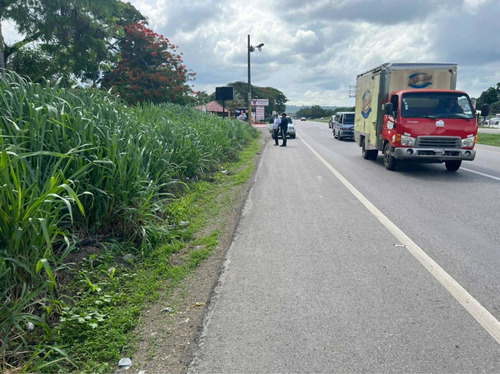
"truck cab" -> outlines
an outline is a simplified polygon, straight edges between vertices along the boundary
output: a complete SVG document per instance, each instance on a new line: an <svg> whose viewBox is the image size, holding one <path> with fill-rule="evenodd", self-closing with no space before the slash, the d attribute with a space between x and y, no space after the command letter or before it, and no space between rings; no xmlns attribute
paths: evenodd
<svg viewBox="0 0 500 374"><path fill-rule="evenodd" d="M394 169L398 160L404 160L424 162L444 162L448 170L455 171L461 166L462 160L472 161L475 157L474 145L476 141L477 127L474 108L469 97L465 92L452 90L402 90L391 93L389 102L385 104L385 112L382 131L384 162L385 166L390 170Z"/></svg>

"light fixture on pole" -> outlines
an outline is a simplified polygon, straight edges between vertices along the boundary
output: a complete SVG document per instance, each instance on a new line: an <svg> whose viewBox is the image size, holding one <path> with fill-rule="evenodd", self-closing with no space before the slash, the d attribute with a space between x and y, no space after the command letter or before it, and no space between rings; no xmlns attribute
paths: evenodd
<svg viewBox="0 0 500 374"><path fill-rule="evenodd" d="M252 125L252 114L251 95L252 97L251 88L251 68L250 57L250 53L255 51L255 49L257 49L261 52L263 45L264 47L264 43L261 43L255 47L253 47L250 43L250 36L248 33L248 49L247 47L248 55L248 121L249 125Z"/></svg>

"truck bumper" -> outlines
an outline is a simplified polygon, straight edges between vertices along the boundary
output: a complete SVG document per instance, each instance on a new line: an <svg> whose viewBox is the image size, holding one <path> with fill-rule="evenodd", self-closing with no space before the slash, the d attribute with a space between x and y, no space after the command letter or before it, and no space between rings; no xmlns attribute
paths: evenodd
<svg viewBox="0 0 500 374"><path fill-rule="evenodd" d="M427 162L441 162L449 160L464 160L471 161L475 159L476 150L452 148L450 149L434 148L409 148L395 148L393 154L396 159Z"/></svg>

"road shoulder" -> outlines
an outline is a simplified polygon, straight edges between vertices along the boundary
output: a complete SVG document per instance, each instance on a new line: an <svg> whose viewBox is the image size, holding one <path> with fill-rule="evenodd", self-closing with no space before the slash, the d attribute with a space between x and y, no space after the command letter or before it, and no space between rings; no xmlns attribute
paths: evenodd
<svg viewBox="0 0 500 374"><path fill-rule="evenodd" d="M200 335L205 312L210 301L213 290L219 278L220 272L227 252L230 246L253 180L253 174L243 183L229 190L222 191L218 198L220 202L230 199L235 202L229 206L224 207L220 214L212 219L210 223L203 231L202 236L217 230L220 232L217 246L210 256L171 292L163 290L157 302L146 307L139 324L134 333L136 342L135 352L132 358L133 365L131 372L144 374L165 372L172 373L185 373L190 363ZM267 127L259 129L261 133L260 140L261 149L269 139ZM182 253L176 254L170 261L180 261L183 256L194 248L186 248ZM253 159L255 167L261 159L259 155Z"/></svg>

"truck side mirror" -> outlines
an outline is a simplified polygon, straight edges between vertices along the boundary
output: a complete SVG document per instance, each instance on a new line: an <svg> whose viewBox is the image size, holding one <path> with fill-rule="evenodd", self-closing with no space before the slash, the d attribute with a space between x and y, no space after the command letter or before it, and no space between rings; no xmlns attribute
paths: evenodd
<svg viewBox="0 0 500 374"><path fill-rule="evenodd" d="M391 115L392 117L393 113L393 103L391 102L389 102L385 104L385 114L387 115Z"/></svg>
<svg viewBox="0 0 500 374"><path fill-rule="evenodd" d="M488 116L489 112L489 105L487 104L483 104L481 110L481 116L485 117Z"/></svg>

